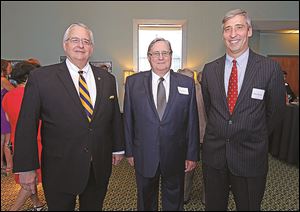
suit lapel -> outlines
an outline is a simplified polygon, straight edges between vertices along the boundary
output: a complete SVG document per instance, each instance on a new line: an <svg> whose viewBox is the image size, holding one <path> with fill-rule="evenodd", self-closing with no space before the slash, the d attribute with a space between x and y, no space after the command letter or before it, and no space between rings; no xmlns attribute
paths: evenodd
<svg viewBox="0 0 300 212"><path fill-rule="evenodd" d="M235 107L237 108L240 102L242 102L243 98L246 97L246 93L253 83L252 82L254 78L255 74L258 70L257 65L258 60L254 52L250 50L249 52L249 56L247 64L244 78L240 93L238 96L238 98Z"/></svg>
<svg viewBox="0 0 300 212"><path fill-rule="evenodd" d="M71 97L74 103L77 107L80 110L78 110L85 118L87 120L85 112L80 101L79 94L78 94L73 82L73 81L67 67L65 62L63 63L62 63L59 69L59 71L57 71L57 75L62 84L65 88Z"/></svg>
<svg viewBox="0 0 300 212"><path fill-rule="evenodd" d="M229 111L227 102L225 89L224 84L224 79L225 65L225 61L226 57L224 54L224 56L220 58L220 59L216 61L216 76L217 84L219 87L219 91L221 92L222 100L222 101L227 109Z"/></svg>
<svg viewBox="0 0 300 212"><path fill-rule="evenodd" d="M95 80L96 86L96 99L93 112L92 119L93 120L96 114L99 110L98 110L101 100L101 99L103 92L102 93L103 89L103 84L104 82L103 77L101 73L101 71L97 70L92 66L91 66Z"/></svg>
<svg viewBox="0 0 300 212"><path fill-rule="evenodd" d="M145 74L143 81L146 93L147 98L151 108L152 109L154 114L156 114L156 115L159 120L159 115L158 115L156 107L154 101L154 99L152 91L152 75L150 70L148 74Z"/></svg>
<svg viewBox="0 0 300 212"><path fill-rule="evenodd" d="M169 98L165 109L164 114L162 118L163 121L167 116L173 103L175 100L178 84L177 78L176 77L173 71L171 69L170 72L170 83Z"/></svg>

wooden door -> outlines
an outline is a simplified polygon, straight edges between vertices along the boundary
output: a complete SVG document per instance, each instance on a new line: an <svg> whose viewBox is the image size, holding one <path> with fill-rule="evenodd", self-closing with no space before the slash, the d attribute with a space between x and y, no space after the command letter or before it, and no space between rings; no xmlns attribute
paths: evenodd
<svg viewBox="0 0 300 212"><path fill-rule="evenodd" d="M280 56L274 55L270 55L269 57L278 62L281 66L282 70L286 71L287 73L287 81L295 94L298 96L299 96L299 56L290 56L278 55Z"/></svg>

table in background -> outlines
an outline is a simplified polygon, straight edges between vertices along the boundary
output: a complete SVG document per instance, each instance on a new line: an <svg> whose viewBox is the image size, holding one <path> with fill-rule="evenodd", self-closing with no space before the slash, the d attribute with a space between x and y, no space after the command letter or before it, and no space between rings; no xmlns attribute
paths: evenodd
<svg viewBox="0 0 300 212"><path fill-rule="evenodd" d="M283 119L276 129L273 132L269 138L269 151L273 156L285 161L291 164L295 164L299 167L299 105L287 105L285 111Z"/></svg>

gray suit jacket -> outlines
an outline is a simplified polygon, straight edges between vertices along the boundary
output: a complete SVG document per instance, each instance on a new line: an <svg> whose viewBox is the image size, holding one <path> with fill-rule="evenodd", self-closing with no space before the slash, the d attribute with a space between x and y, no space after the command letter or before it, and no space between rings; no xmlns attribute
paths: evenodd
<svg viewBox="0 0 300 212"><path fill-rule="evenodd" d="M259 55L250 50L244 80L233 114L231 116L227 105L224 83L225 56L205 65L203 72L202 85L202 89L204 101L208 119L203 145L203 162L208 165L217 169L225 169L226 163L232 174L239 176L252 177L262 175L267 173L268 165L268 134L272 131L279 120L285 106L285 91L282 71L277 63L272 60ZM254 88L264 90L265 92L262 100L251 98Z"/></svg>

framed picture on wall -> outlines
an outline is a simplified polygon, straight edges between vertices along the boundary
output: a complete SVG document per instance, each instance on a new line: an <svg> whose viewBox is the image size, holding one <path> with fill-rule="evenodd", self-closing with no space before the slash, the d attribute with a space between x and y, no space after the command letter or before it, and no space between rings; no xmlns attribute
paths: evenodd
<svg viewBox="0 0 300 212"><path fill-rule="evenodd" d="M112 73L112 61L91 61L90 63L95 66L108 71L108 72Z"/></svg>
<svg viewBox="0 0 300 212"><path fill-rule="evenodd" d="M111 73L112 73L112 61L90 61L91 64L102 69L104 69ZM66 60L66 56L60 56L60 62L64 62L62 61Z"/></svg>

